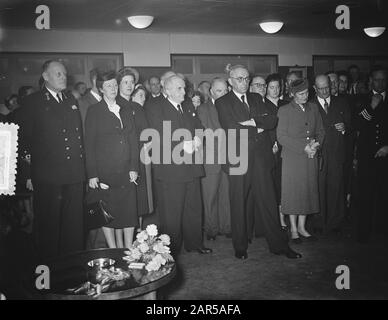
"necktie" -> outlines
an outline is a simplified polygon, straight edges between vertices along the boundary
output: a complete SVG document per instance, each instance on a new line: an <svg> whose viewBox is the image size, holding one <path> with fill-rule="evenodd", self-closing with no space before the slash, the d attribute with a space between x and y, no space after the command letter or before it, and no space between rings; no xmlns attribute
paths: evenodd
<svg viewBox="0 0 388 320"><path fill-rule="evenodd" d="M325 113L328 113L328 109L329 105L326 99L324 99L324 109Z"/></svg>
<svg viewBox="0 0 388 320"><path fill-rule="evenodd" d="M241 98L242 101L244 106L248 112L249 114L250 110L248 105L245 101L245 95L242 95Z"/></svg>
<svg viewBox="0 0 388 320"><path fill-rule="evenodd" d="M59 93L57 93L58 102L61 103L62 101L61 94Z"/></svg>
<svg viewBox="0 0 388 320"><path fill-rule="evenodd" d="M183 115L183 111L180 104L178 104L177 107L180 113Z"/></svg>

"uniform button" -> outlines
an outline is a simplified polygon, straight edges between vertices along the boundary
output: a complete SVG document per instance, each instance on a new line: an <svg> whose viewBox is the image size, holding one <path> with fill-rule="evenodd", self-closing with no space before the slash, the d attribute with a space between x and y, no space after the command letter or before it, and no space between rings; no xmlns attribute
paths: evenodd
<svg viewBox="0 0 388 320"><path fill-rule="evenodd" d="M71 148L68 146L64 149L69 150Z"/></svg>
<svg viewBox="0 0 388 320"><path fill-rule="evenodd" d="M78 135L78 139L81 139L80 135L79 137Z"/></svg>
<svg viewBox="0 0 388 320"><path fill-rule="evenodd" d="M66 131L66 129L63 129L62 132L65 133Z"/></svg>
<svg viewBox="0 0 388 320"><path fill-rule="evenodd" d="M379 126L379 124L376 124L376 128L380 127Z"/></svg>
<svg viewBox="0 0 388 320"><path fill-rule="evenodd" d="M82 144L78 147L82 148Z"/></svg>
<svg viewBox="0 0 388 320"><path fill-rule="evenodd" d="M65 138L64 141L68 141L68 138Z"/></svg>
<svg viewBox="0 0 388 320"><path fill-rule="evenodd" d="M67 158L69 161L71 157L69 156L67 156Z"/></svg>
<svg viewBox="0 0 388 320"><path fill-rule="evenodd" d="M80 130L78 129L80 128L76 127L76 131Z"/></svg>
<svg viewBox="0 0 388 320"><path fill-rule="evenodd" d="M120 141L120 144L124 143L122 142L124 141Z"/></svg>
<svg viewBox="0 0 388 320"><path fill-rule="evenodd" d="M307 134L309 134L309 131L306 131Z"/></svg>
<svg viewBox="0 0 388 320"><path fill-rule="evenodd" d="M311 138L307 137L307 141L308 140Z"/></svg>
<svg viewBox="0 0 388 320"><path fill-rule="evenodd" d="M80 154L80 158L83 158L83 156L84 155Z"/></svg>

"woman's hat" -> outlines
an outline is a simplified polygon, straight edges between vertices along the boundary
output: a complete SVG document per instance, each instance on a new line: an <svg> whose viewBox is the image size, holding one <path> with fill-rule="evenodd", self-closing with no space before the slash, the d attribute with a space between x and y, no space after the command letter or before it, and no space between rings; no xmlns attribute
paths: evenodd
<svg viewBox="0 0 388 320"><path fill-rule="evenodd" d="M294 80L296 81L291 82L290 86L290 90L292 94L294 94L305 90L308 89L309 83L308 85L308 80L300 79Z"/></svg>

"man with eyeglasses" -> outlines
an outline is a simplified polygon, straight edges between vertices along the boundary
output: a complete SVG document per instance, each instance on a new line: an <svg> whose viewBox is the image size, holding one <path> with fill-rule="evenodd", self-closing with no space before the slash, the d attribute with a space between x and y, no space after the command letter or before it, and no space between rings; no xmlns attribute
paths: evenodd
<svg viewBox="0 0 388 320"><path fill-rule="evenodd" d="M334 233L338 234L341 230L343 220L345 212L344 191L344 165L346 152L345 141L345 131L350 129L350 114L348 105L345 99L331 95L332 90L330 80L327 75L318 75L315 79L315 83L314 88L317 96L312 101L318 106L326 134L321 150L320 167L318 178L319 184L320 208L320 214L314 217L314 225L315 231L319 232Z"/></svg>
<svg viewBox="0 0 388 320"><path fill-rule="evenodd" d="M236 141L229 138L228 133L227 144L228 148L235 146L237 151L242 147L247 147L248 164L246 173L238 175L233 175L230 169L236 165L231 164L228 159L222 168L228 175L229 180L230 194L232 238L236 259L247 259L248 238L247 229L247 209L250 206L246 203L249 192L253 193L252 199L256 208L255 212L258 217L254 221L262 221L265 236L269 246L269 250L274 254L283 255L290 259L301 258L300 254L293 251L288 245L288 241L280 226L276 196L272 171L274 164L271 141L268 131L274 128L277 122L277 117L268 111L265 104L261 103L261 97L257 94L248 92L250 79L248 70L244 66L236 65L228 69L228 81L232 88L230 92L215 101L221 126L225 130L236 130ZM239 138L242 130L248 130L248 141L241 141L241 146ZM240 156L245 152L241 151Z"/></svg>
<svg viewBox="0 0 388 320"><path fill-rule="evenodd" d="M267 87L266 82L264 78L260 76L254 76L252 80L250 86L250 90L248 90L252 93L257 93L261 95L263 103L264 101L265 103L266 89Z"/></svg>

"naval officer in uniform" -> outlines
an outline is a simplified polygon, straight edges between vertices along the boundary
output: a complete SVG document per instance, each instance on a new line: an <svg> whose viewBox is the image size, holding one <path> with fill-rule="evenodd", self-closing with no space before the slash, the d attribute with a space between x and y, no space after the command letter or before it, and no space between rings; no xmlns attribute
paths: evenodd
<svg viewBox="0 0 388 320"><path fill-rule="evenodd" d="M58 61L50 60L43 64L42 76L45 84L41 90L27 97L21 117L21 147L25 154L29 154L31 159L31 178L34 201L34 219L33 233L38 257L43 258L53 257L63 254L83 249L84 245L83 236L83 183L85 179L84 154L82 139L82 124L79 110L75 98L70 94L65 94L67 79L65 66Z"/></svg>

